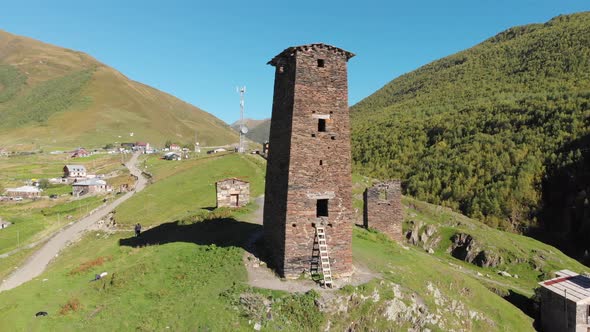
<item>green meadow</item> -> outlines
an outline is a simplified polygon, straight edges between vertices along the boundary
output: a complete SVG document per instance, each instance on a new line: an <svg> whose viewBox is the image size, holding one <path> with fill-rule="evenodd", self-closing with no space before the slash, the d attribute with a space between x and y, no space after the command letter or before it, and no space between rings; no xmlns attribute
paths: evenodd
<svg viewBox="0 0 590 332"><path fill-rule="evenodd" d="M247 284L247 273L242 260L251 234L261 231L261 226L250 222L254 204L239 210L215 209L215 181L229 177L238 177L250 181L253 198L262 194L264 182L264 161L258 157L231 153L180 161L165 161L153 156L144 156L143 168L152 175L153 183L120 206L114 216L122 231L109 233L93 231L61 253L41 276L17 288L0 294L0 330L21 331L105 331L187 331L251 331L256 323L263 331L374 330L406 330L414 328L436 331L461 330L486 331L533 331L533 318L527 315L537 282L557 269L585 270L583 266L551 247L522 236L499 231L447 209L408 198L403 199L406 232L419 222L422 229L430 225L437 228L432 238L441 237L430 254L421 246L393 242L377 232L355 227L353 234L353 255L356 266L369 268L376 276L367 283L326 292L320 291L293 294L254 288ZM495 250L505 258L498 267L480 267L454 258L448 251L452 235L458 232L472 233L482 248ZM354 205L358 206L363 188L371 183L370 179L354 176ZM136 221L145 226L141 237L135 238L129 229ZM500 268L520 277L508 278L496 274ZM530 264L540 254L546 260L536 268ZM39 311L47 311L50 316L38 318L33 315ZM95 274L109 273L104 279L93 281ZM518 255L525 257L519 261L512 259Z"/></svg>

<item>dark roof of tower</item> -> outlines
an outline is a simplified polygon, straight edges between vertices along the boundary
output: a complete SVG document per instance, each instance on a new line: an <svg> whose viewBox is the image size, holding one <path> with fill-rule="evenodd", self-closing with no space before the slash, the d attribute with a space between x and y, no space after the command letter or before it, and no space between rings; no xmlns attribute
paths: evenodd
<svg viewBox="0 0 590 332"><path fill-rule="evenodd" d="M301 51L306 51L317 48L322 49L327 49L336 53L341 54L345 56L347 61L355 55L355 54L334 46L321 43L310 44L290 47L286 49L269 61L267 64L276 65L279 59L294 56L296 52Z"/></svg>

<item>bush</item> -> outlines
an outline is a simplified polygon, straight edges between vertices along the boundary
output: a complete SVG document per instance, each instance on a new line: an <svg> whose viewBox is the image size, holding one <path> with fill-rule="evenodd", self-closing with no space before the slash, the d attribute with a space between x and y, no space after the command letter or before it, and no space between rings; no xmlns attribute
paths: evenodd
<svg viewBox="0 0 590 332"><path fill-rule="evenodd" d="M80 301L76 298L70 298L67 303L61 306L60 312L60 315L65 315L71 312L75 312L79 310L80 310L81 306Z"/></svg>

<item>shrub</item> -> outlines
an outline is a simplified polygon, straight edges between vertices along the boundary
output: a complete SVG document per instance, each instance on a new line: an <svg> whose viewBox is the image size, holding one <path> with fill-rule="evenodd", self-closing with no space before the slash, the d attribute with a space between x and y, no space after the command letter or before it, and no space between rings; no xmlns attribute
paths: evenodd
<svg viewBox="0 0 590 332"><path fill-rule="evenodd" d="M79 310L81 307L80 301L76 298L70 298L67 303L61 306L60 312L60 315L65 315L71 312L75 312Z"/></svg>

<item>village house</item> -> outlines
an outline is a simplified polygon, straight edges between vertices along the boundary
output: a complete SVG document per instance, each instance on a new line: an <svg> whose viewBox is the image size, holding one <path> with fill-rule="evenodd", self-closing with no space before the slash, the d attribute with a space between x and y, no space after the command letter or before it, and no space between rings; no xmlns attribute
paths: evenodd
<svg viewBox="0 0 590 332"><path fill-rule="evenodd" d="M72 150L71 158L86 157L87 157L91 154L88 151L83 148L79 148L73 151Z"/></svg>
<svg viewBox="0 0 590 332"><path fill-rule="evenodd" d="M135 151L139 151L145 154L147 151L151 151L151 147L149 143L145 142L136 142L134 148Z"/></svg>
<svg viewBox="0 0 590 332"><path fill-rule="evenodd" d="M177 161L182 159L181 155L179 153L175 152L169 152L163 155L165 156L161 157L166 160L177 160Z"/></svg>
<svg viewBox="0 0 590 332"><path fill-rule="evenodd" d="M546 281L540 282L540 306L541 304L540 316L542 331L549 332L586 332L590 331L590 278L573 272L568 270L562 270L556 273L556 277Z"/></svg>
<svg viewBox="0 0 590 332"><path fill-rule="evenodd" d="M170 144L169 149L171 151L180 151L181 149L181 147L177 144Z"/></svg>
<svg viewBox="0 0 590 332"><path fill-rule="evenodd" d="M241 207L247 205L249 202L249 192L250 186L249 182L234 178L230 178L216 182L217 202L217 207Z"/></svg>
<svg viewBox="0 0 590 332"><path fill-rule="evenodd" d="M112 186L107 185L106 181L98 179L90 179L82 181L76 182L72 184L72 194L74 197L78 197L82 196L86 194L107 193L112 191Z"/></svg>
<svg viewBox="0 0 590 332"><path fill-rule="evenodd" d="M63 169L64 174L62 178L84 178L87 176L87 172L85 167L81 165L65 165Z"/></svg>
<svg viewBox="0 0 590 332"><path fill-rule="evenodd" d="M4 148L0 147L0 157L4 156L8 156L9 155L9 151Z"/></svg>
<svg viewBox="0 0 590 332"><path fill-rule="evenodd" d="M6 196L14 198L18 197L25 198L39 198L41 195L42 189L39 188L35 186L31 186L27 185L26 186L22 186L17 188L7 188L6 191Z"/></svg>

